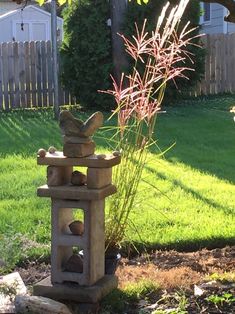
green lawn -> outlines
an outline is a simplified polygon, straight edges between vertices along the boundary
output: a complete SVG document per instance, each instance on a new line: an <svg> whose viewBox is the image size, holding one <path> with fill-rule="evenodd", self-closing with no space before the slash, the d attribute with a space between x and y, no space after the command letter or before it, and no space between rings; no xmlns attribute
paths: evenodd
<svg viewBox="0 0 235 314"><path fill-rule="evenodd" d="M160 159L158 150L152 150L149 161L144 174L145 178L150 184L143 183L140 188L138 204L132 216L134 227L130 226L127 239L139 246L143 243L149 248L154 247L162 248L173 247L179 249L196 249L204 246L213 247L235 243L235 125L231 115L228 110L235 102L235 97L216 97L209 100L199 100L173 108L169 106L166 113L159 116L158 121L156 135L159 147L164 150L174 143L176 144ZM50 200L36 197L36 188L45 183L46 175L46 167L36 166L36 153L39 147L48 148L51 144L61 149L62 143L58 125L52 118L52 111L29 111L1 114L0 119L0 235L0 254L11 267L19 260L23 259L30 255L38 256L49 253L50 229ZM102 151L107 150L107 146L102 138L102 130L97 137L98 149Z"/></svg>

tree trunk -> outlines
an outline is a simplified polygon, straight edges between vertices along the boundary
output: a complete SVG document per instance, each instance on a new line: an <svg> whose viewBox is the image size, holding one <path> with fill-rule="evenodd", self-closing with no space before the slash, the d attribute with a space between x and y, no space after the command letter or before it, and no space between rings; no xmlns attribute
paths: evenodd
<svg viewBox="0 0 235 314"><path fill-rule="evenodd" d="M119 82L121 77L121 74L125 68L127 68L128 64L126 55L123 41L119 35L116 33L121 33L121 29L124 18L125 13L127 6L127 1L125 0L110 0L111 21L112 43L112 54L114 69L113 74L115 79Z"/></svg>

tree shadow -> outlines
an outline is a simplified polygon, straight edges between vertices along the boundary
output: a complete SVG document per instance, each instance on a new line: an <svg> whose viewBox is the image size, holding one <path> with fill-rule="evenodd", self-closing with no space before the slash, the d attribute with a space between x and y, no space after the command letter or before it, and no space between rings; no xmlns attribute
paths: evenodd
<svg viewBox="0 0 235 314"><path fill-rule="evenodd" d="M165 159L171 163L175 163L179 162L190 166L203 172L211 174L217 177L235 184L235 177L234 172L235 164L234 160L235 152L235 147L234 143L235 137L235 125L229 110L232 101L225 103L224 108L218 107L213 108L211 104L206 107L201 106L177 108L171 108L167 109L167 113L162 115L158 122L157 131L155 135L159 145L163 151L175 143L175 146L165 153ZM156 149L152 148L152 152L157 153Z"/></svg>
<svg viewBox="0 0 235 314"><path fill-rule="evenodd" d="M174 186L179 187L180 187L180 189L184 191L188 194L190 194L194 196L194 198L199 200L214 208L216 210L223 210L224 213L228 215L235 215L234 209L229 208L214 201L214 200L201 195L200 193L191 188L190 188L182 183L181 181L174 179L172 179L161 172L148 166L145 166L146 170L152 173L158 178L163 180L167 180L167 181L172 183Z"/></svg>
<svg viewBox="0 0 235 314"><path fill-rule="evenodd" d="M134 241L131 244L126 242L126 246L123 246L121 253L123 257L133 258L135 256L139 255L139 252L151 253L156 250L175 250L179 252L194 252L206 248L210 250L217 248L223 248L228 245L232 246L235 245L235 236L233 237L221 237L201 238L193 240L180 240L176 242L170 242L167 244L162 244L150 242Z"/></svg>

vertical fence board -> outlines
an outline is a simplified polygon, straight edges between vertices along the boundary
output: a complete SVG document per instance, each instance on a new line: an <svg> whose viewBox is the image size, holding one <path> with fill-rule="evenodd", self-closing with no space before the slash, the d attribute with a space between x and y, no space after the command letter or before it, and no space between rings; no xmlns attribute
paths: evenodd
<svg viewBox="0 0 235 314"><path fill-rule="evenodd" d="M47 68L46 55L46 46L45 41L42 41L41 44L41 52L42 68L41 66L42 72L42 87L43 103L43 107L47 107L48 106L47 95L47 71L46 66Z"/></svg>
<svg viewBox="0 0 235 314"><path fill-rule="evenodd" d="M18 44L19 58L19 73L20 91L20 97L21 107L24 108L26 107L26 101L25 84L25 59L24 46L23 42L19 42Z"/></svg>
<svg viewBox="0 0 235 314"><path fill-rule="evenodd" d="M42 107L42 77L41 68L42 64L41 55L41 46L39 41L37 41L36 44L36 74L37 88L38 106L41 107Z"/></svg>
<svg viewBox="0 0 235 314"><path fill-rule="evenodd" d="M26 104L27 108L30 108L31 106L31 86L30 69L30 61L29 63L30 57L30 49L29 42L24 42L24 46L25 60L25 80L26 98Z"/></svg>
<svg viewBox="0 0 235 314"><path fill-rule="evenodd" d="M221 88L221 59L220 52L221 36L219 35L218 34L217 39L215 45L215 92L216 94L220 92Z"/></svg>
<svg viewBox="0 0 235 314"><path fill-rule="evenodd" d="M205 95L208 95L210 92L210 73L211 57L210 52L211 54L210 47L210 37L208 34L206 37L205 49L206 49L205 65L207 66L207 71L205 71L205 84L203 84L203 90Z"/></svg>
<svg viewBox="0 0 235 314"><path fill-rule="evenodd" d="M48 41L46 47L47 45L47 54L48 68L47 66L48 74L48 93L49 105L52 106L54 105L53 88L53 83L52 85L53 80L52 63L52 48L51 43L52 42Z"/></svg>
<svg viewBox="0 0 235 314"><path fill-rule="evenodd" d="M4 109L3 104L4 106L3 101L3 90L2 86L3 86L2 68L2 46L0 42L0 110L3 110Z"/></svg>
<svg viewBox="0 0 235 314"><path fill-rule="evenodd" d="M13 63L14 65L13 58L13 43L9 43L8 46L8 78L9 90L9 94L10 106L8 107L15 108L15 104L14 93L15 95L14 88L14 76Z"/></svg>
<svg viewBox="0 0 235 314"><path fill-rule="evenodd" d="M234 76L235 70L235 33L234 33L232 34L231 35L231 65L232 63L231 70L231 76L230 78L232 82L232 90L234 93L235 89L235 80Z"/></svg>
<svg viewBox="0 0 235 314"><path fill-rule="evenodd" d="M8 47L7 43L3 43L2 48L2 57L3 71L3 79L4 97L4 108L7 112L10 108L8 94Z"/></svg>
<svg viewBox="0 0 235 314"><path fill-rule="evenodd" d="M30 43L30 68L31 86L32 103L32 107L37 107L37 99L36 95L37 91L36 86L36 52L35 43L36 42L32 41Z"/></svg>
<svg viewBox="0 0 235 314"><path fill-rule="evenodd" d="M15 105L18 109L20 106L20 98L19 81L19 56L18 47L18 43L14 42L13 45L14 64L14 74L15 92Z"/></svg>

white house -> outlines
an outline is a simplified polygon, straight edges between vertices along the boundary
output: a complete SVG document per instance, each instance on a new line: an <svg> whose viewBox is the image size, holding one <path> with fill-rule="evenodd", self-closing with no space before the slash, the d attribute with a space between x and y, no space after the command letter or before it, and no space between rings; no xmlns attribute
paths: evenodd
<svg viewBox="0 0 235 314"><path fill-rule="evenodd" d="M0 42L23 41L51 40L51 15L50 13L35 5L31 5L24 7L22 5L18 5L13 1L11 5L9 1L0 2ZM57 35L59 40L61 40L63 36L63 19L57 16Z"/></svg>
<svg viewBox="0 0 235 314"><path fill-rule="evenodd" d="M203 13L200 19L201 28L201 32L203 33L210 34L214 34L225 33L223 34L231 33L235 32L235 23L229 23L224 21L224 17L228 14L228 10L223 6L216 3L201 3L201 7Z"/></svg>

